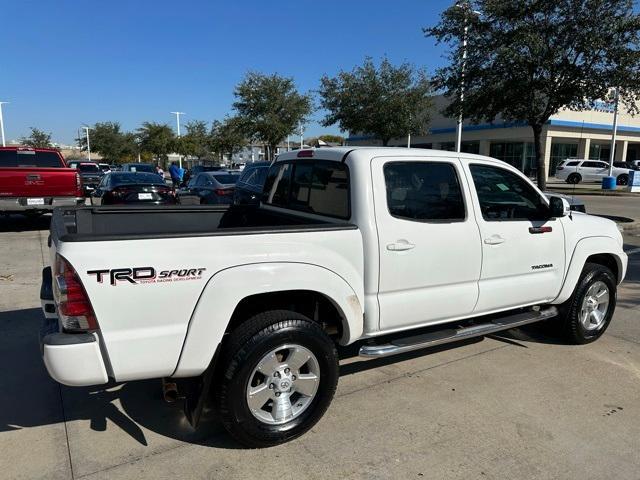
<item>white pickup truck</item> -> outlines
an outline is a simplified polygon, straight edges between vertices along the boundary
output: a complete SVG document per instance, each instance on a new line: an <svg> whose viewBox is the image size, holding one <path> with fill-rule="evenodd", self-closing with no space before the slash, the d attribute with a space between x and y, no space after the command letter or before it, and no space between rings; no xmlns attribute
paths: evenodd
<svg viewBox="0 0 640 480"><path fill-rule="evenodd" d="M545 197L524 175L504 162L476 155L418 149L346 147L296 151L281 155L270 167L260 207L199 206L67 208L54 211L50 239L51 268L44 269L41 297L46 319L41 341L43 358L51 377L65 385L79 386L164 377L167 396L184 399L186 415L195 426L206 402L211 401L228 431L243 444L257 448L284 442L303 434L321 418L333 398L339 375L337 346L359 342L362 357L391 355L491 333L549 319L569 343L589 343L604 333L614 313L617 285L623 280L627 264L621 233L610 220L570 211L565 199Z"/></svg>

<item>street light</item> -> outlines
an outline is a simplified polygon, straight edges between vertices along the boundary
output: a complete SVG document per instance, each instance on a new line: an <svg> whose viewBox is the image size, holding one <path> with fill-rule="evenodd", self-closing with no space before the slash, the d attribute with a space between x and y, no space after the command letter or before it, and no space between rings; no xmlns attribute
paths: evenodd
<svg viewBox="0 0 640 480"><path fill-rule="evenodd" d="M613 127L611 145L610 151L609 166L608 176L611 177L613 176L613 164L615 156L615 147L617 131L618 115L619 92L619 88L616 86L614 97ZM625 161L624 157L621 161Z"/></svg>
<svg viewBox="0 0 640 480"><path fill-rule="evenodd" d="M88 161L91 161L90 139L89 131L91 127L85 126L81 127L85 130L86 134L87 147L88 157Z"/></svg>
<svg viewBox="0 0 640 480"><path fill-rule="evenodd" d="M172 114L176 115L177 131L177 136L181 138L180 123L180 115L184 115L185 113L186 112L181 112L175 111L177 112L169 112ZM179 165L181 169L182 167L182 157L183 156L179 155Z"/></svg>
<svg viewBox="0 0 640 480"><path fill-rule="evenodd" d="M461 74L461 80L459 97L460 105L459 113L457 121L456 136L456 152L461 152L462 127L463 119L462 110L463 112L464 93L465 73L467 53L468 33L468 14L472 13L477 16L481 15L479 11L471 10L471 8L468 0L464 0L456 2L455 7L458 8L463 9L464 13L464 26L462 42Z"/></svg>
<svg viewBox="0 0 640 480"><path fill-rule="evenodd" d="M1 135L2 145L4 147L6 146L5 139L4 125L3 118L2 109L2 105L10 103L11 102L6 102L0 101L0 131Z"/></svg>

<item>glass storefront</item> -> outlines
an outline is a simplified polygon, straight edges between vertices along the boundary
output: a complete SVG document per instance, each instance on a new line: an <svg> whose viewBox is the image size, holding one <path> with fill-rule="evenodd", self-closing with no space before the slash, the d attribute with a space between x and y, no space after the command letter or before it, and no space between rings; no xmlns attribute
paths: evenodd
<svg viewBox="0 0 640 480"><path fill-rule="evenodd" d="M578 150L578 143L556 143L552 142L551 149L551 153L549 169L549 176L555 176L557 165L568 158L576 158Z"/></svg>
<svg viewBox="0 0 640 480"><path fill-rule="evenodd" d="M589 152L589 159L595 159L604 161L609 162L610 154L611 150L610 143L602 144L591 142Z"/></svg>
<svg viewBox="0 0 640 480"><path fill-rule="evenodd" d="M497 159L504 161L517 168L529 176L533 175L536 171L534 163L535 163L533 143L527 142L491 142L490 147L490 156Z"/></svg>
<svg viewBox="0 0 640 480"><path fill-rule="evenodd" d="M462 142L461 147L461 151L465 153L478 154L480 149L479 142ZM440 150L455 151L455 142L444 142L440 144Z"/></svg>

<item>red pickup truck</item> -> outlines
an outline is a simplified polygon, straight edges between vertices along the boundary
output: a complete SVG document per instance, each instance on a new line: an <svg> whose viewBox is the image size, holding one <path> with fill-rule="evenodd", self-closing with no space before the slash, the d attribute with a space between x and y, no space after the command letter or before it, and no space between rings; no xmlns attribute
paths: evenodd
<svg viewBox="0 0 640 480"><path fill-rule="evenodd" d="M49 211L58 206L72 206L84 204L84 199L81 180L77 170L68 168L62 155L56 149L20 147L0 147L0 213L22 213L35 215Z"/></svg>

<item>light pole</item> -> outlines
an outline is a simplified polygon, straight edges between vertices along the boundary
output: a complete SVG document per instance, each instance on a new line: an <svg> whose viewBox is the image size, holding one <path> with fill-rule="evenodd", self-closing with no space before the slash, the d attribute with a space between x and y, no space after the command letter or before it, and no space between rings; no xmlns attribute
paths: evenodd
<svg viewBox="0 0 640 480"><path fill-rule="evenodd" d="M2 145L4 147L6 146L5 139L4 124L3 119L2 106L3 104L7 104L10 102L6 102L0 101L0 131L1 135Z"/></svg>
<svg viewBox="0 0 640 480"><path fill-rule="evenodd" d="M175 111L177 112L169 112L172 114L176 115L177 130L177 134L178 138L181 137L180 124L180 115L184 115L185 113L186 112L181 112ZM179 155L179 165L181 169L182 167L182 157L183 156Z"/></svg>
<svg viewBox="0 0 640 480"><path fill-rule="evenodd" d="M613 128L611 144L609 163L609 169L608 176L611 177L613 176L613 164L615 156L615 146L617 131L618 113L619 89L620 88L616 87L614 97L614 105ZM622 159L623 162L627 159Z"/></svg>
<svg viewBox="0 0 640 480"><path fill-rule="evenodd" d="M303 135L304 133L303 126L304 125L300 124L300 148L302 151L303 147Z"/></svg>
<svg viewBox="0 0 640 480"><path fill-rule="evenodd" d="M89 131L91 129L87 126L83 126L82 128L85 130L86 134L87 147L88 157L88 161L91 161L90 139Z"/></svg>
<svg viewBox="0 0 640 480"><path fill-rule="evenodd" d="M471 11L468 0L465 0L456 2L455 7L463 10L464 20L464 25L462 43L461 72L461 80L459 98L460 105L456 131L456 152L461 152L462 129L463 119L463 109L465 80L465 74L467 53L468 33L468 15L470 12L476 15L480 15L480 12L476 11Z"/></svg>

